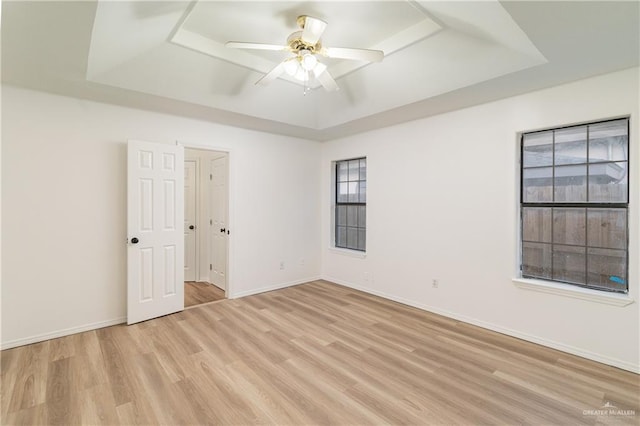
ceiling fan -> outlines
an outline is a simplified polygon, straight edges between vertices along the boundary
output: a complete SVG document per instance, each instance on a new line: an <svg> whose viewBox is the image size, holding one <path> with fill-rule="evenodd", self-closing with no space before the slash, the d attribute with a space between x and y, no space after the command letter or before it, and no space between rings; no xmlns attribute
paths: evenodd
<svg viewBox="0 0 640 426"><path fill-rule="evenodd" d="M287 39L287 45L281 45L232 41L226 42L226 47L232 48L283 51L288 51L294 54L280 63L260 79L255 84L266 85L284 73L303 83L305 95L309 89L308 85L311 75L328 91L334 91L339 89L334 79L327 70L327 66L321 63L316 55L334 58L356 60L371 62L380 62L384 57L383 51L366 49L330 47L323 46L320 38L328 25L325 21L306 15L297 17L297 24L301 29L291 34Z"/></svg>

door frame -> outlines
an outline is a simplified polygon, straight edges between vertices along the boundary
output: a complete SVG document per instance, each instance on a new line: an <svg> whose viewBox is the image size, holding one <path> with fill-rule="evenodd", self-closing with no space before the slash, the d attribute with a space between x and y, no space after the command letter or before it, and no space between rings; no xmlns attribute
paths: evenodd
<svg viewBox="0 0 640 426"><path fill-rule="evenodd" d="M197 158L188 158L185 153L184 162L191 161L195 163L195 171L196 175L195 184L196 197L195 202L195 223L196 227L195 238L195 257L194 261L195 275L194 281L197 281L199 279L200 271L199 267L200 267L199 251L200 245L200 231L199 227L200 223L200 193L199 195L200 187L199 177L200 175L200 160ZM185 194L184 200L186 204L186 192ZM185 247L185 254L186 252L186 245Z"/></svg>
<svg viewBox="0 0 640 426"><path fill-rule="evenodd" d="M235 180L233 177L234 161L233 150L227 147L221 147L217 146L178 140L175 144L182 146L186 149L196 149L205 151L225 153L227 156L227 168L226 172L227 176L227 228L233 231L233 226L235 215L235 198L234 194L235 186ZM233 269L234 247L232 233L230 233L227 238L226 283L225 297L228 299L234 298L234 291L233 278L235 274Z"/></svg>

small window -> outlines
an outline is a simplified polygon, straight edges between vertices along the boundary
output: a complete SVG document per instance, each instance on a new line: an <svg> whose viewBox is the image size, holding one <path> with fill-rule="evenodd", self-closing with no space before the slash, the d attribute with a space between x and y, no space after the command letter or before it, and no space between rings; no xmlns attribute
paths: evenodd
<svg viewBox="0 0 640 426"><path fill-rule="evenodd" d="M522 134L521 146L521 276L562 282L601 290L627 293L628 289L628 267L629 119L621 119Z"/></svg>
<svg viewBox="0 0 640 426"><path fill-rule="evenodd" d="M336 184L335 191L335 247L361 251L365 251L366 247L366 197L367 193L366 182L366 157L348 160L339 161L335 162L335 180Z"/></svg>

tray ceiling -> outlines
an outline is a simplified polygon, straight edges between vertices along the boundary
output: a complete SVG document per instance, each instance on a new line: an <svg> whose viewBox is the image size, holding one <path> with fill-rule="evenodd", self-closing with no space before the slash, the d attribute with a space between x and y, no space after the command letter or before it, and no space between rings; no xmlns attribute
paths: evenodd
<svg viewBox="0 0 640 426"><path fill-rule="evenodd" d="M4 82L60 93L190 116L243 127L320 140L330 139L594 75L638 65L640 31L637 2L501 2L489 0L480 2L366 1L269 2L263 1L128 2L124 1L72 2L3 2L2 67ZM296 29L296 16L307 14L329 22L322 39L325 46L382 49L386 58L380 63L322 59L341 90L328 93L316 85L306 96L297 81L279 78L266 87L253 84L287 56L286 52L237 50L224 47L226 40L281 44ZM67 58L67 64L57 64L60 58Z"/></svg>

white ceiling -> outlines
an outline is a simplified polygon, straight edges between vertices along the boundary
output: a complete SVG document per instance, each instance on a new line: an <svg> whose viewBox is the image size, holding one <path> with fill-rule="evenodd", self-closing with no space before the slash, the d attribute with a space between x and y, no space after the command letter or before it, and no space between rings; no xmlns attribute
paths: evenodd
<svg viewBox="0 0 640 426"><path fill-rule="evenodd" d="M640 53L640 10L638 2L587 2L401 1L238 1L152 2L148 1L2 2L2 82L67 95L198 118L258 130L319 140L332 139L629 67L638 66ZM326 92L318 86L306 95L298 82L281 78L264 87L253 83L288 55L282 52L237 50L224 47L226 40L286 44L286 37L297 29L296 16L307 14L329 22L322 39L324 46L382 49L386 56L381 64L321 58L341 89L337 92Z"/></svg>

